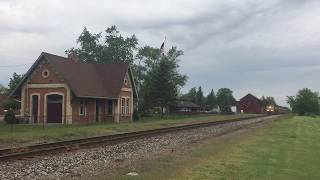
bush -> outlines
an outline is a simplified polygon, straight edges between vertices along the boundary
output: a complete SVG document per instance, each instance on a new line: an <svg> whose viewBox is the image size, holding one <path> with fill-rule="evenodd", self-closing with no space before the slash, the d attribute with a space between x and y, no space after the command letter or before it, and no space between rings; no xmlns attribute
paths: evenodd
<svg viewBox="0 0 320 180"><path fill-rule="evenodd" d="M16 110L20 109L20 102L17 101L13 99L7 99L4 103L3 105L5 109L11 109Z"/></svg>
<svg viewBox="0 0 320 180"><path fill-rule="evenodd" d="M13 110L11 109L9 110L5 113L4 121L9 124L17 124L17 117L16 119L15 114Z"/></svg>
<svg viewBox="0 0 320 180"><path fill-rule="evenodd" d="M140 118L139 112L135 109L133 113L133 119L134 121L138 121Z"/></svg>

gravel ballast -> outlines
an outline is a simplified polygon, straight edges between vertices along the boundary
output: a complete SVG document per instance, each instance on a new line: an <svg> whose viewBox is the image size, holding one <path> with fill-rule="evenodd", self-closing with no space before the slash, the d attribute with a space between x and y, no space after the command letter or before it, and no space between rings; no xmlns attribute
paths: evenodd
<svg viewBox="0 0 320 180"><path fill-rule="evenodd" d="M11 179L70 179L72 178L77 179L84 176L88 176L88 172L93 175L97 172L101 171L105 169L111 170L110 169L127 165L136 160L140 160L166 151L175 149L182 145L196 141L208 137L216 135L254 123L266 120L270 120L275 118L278 116L267 116L269 117L264 117L252 119L220 125L212 126L180 131L138 139L128 142L111 145L105 145L100 147L80 150L73 152L62 153L54 155L39 157L32 159L20 160L4 162L0 162L0 180Z"/></svg>

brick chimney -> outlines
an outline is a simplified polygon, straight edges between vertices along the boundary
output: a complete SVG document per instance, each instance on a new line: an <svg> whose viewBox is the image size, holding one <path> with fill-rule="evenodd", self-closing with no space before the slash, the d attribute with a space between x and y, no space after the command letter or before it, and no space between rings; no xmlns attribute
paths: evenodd
<svg viewBox="0 0 320 180"><path fill-rule="evenodd" d="M78 62L80 61L79 57L74 53L70 53L72 54L68 54L68 59L69 59L77 63Z"/></svg>

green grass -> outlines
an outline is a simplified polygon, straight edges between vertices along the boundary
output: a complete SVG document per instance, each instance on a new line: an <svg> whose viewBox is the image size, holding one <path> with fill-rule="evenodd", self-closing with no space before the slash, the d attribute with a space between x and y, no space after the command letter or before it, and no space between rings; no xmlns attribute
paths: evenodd
<svg viewBox="0 0 320 180"><path fill-rule="evenodd" d="M65 140L70 139L87 137L92 136L105 135L126 132L149 129L158 128L201 121L210 121L234 118L248 116L255 116L251 114L244 115L204 115L182 116L171 116L164 119L154 118L149 117L147 118L143 118L139 121L131 123L123 123L117 124L113 123L97 124L69 125L46 125L44 129L41 124L39 125L24 124L14 125L12 133L9 125L0 122L0 148L18 146L22 144L35 143L41 143L51 141Z"/></svg>
<svg viewBox="0 0 320 180"><path fill-rule="evenodd" d="M168 155L136 165L134 169L129 167L120 171L115 177L115 179L175 179L179 180L196 179L219 179L223 180L236 179L242 180L257 179L272 179L281 180L288 179L292 180L299 179L320 179L320 117L291 117L279 120L260 128L252 128L244 132L240 132L216 138L211 138L190 146L173 154ZM124 175L131 171L138 171L139 177L131 177Z"/></svg>

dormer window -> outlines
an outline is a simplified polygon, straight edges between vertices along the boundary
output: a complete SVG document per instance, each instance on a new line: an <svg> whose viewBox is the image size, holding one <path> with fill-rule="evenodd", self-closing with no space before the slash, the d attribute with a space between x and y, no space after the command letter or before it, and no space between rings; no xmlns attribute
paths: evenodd
<svg viewBox="0 0 320 180"><path fill-rule="evenodd" d="M127 87L128 83L128 80L126 79L125 78L124 83Z"/></svg>

